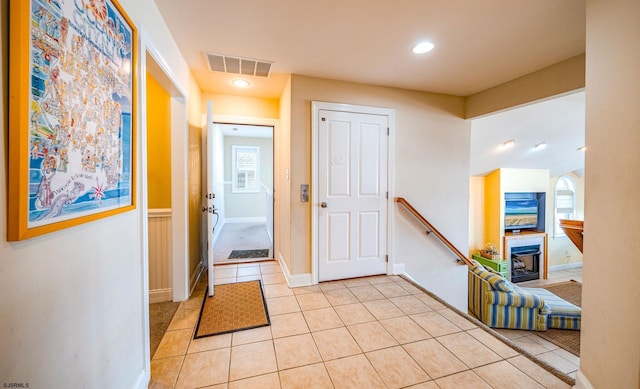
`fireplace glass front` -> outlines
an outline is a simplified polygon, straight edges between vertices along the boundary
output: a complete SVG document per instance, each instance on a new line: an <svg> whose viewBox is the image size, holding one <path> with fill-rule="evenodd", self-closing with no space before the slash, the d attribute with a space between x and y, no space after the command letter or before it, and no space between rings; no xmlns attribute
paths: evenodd
<svg viewBox="0 0 640 389"><path fill-rule="evenodd" d="M511 281L515 283L538 279L540 278L539 267L541 251L540 250L540 245L530 245L528 246L520 246L511 248Z"/></svg>

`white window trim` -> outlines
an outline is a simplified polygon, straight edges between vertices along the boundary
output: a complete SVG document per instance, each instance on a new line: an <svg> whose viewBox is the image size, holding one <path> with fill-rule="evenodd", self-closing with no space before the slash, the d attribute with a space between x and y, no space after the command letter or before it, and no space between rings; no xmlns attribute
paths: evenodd
<svg viewBox="0 0 640 389"><path fill-rule="evenodd" d="M576 201L577 199L576 186L575 182L572 177L564 175L560 176L554 185L554 204L553 213L554 233L554 237L557 238L566 237L565 233L559 225L558 210L558 192L572 192L573 196L572 207L571 213L575 219L576 211ZM557 190L558 183L563 180L565 180L569 182L572 189Z"/></svg>
<svg viewBox="0 0 640 389"><path fill-rule="evenodd" d="M261 191L260 170L260 147L256 146L232 145L232 162L231 160L232 168L232 193L258 193ZM237 150L250 150L256 152L256 175L255 179L256 183L256 187L252 189L237 188L237 179L236 158Z"/></svg>

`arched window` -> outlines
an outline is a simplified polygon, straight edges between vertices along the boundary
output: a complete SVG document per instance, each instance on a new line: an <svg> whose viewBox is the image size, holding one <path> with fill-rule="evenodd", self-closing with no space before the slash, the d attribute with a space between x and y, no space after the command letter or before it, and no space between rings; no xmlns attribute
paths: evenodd
<svg viewBox="0 0 640 389"><path fill-rule="evenodd" d="M561 176L557 181L554 188L555 200L554 233L555 237L566 236L560 225L559 219L574 219L576 208L576 200L575 185L573 179L568 176Z"/></svg>

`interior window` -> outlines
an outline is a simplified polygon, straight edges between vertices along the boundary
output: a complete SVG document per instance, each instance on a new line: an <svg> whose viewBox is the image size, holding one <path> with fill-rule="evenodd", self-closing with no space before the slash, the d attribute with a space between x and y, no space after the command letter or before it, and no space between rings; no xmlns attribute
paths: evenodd
<svg viewBox="0 0 640 389"><path fill-rule="evenodd" d="M243 192L259 192L259 159L259 147L249 146L244 146L232 145L232 158L233 162L232 167L233 171L232 173L233 177L232 190L234 193Z"/></svg>
<svg viewBox="0 0 640 389"><path fill-rule="evenodd" d="M575 185L571 177L565 176L561 176L556 183L554 188L555 200L554 235L557 237L566 236L560 225L559 219L567 219L571 220L574 219L575 213Z"/></svg>

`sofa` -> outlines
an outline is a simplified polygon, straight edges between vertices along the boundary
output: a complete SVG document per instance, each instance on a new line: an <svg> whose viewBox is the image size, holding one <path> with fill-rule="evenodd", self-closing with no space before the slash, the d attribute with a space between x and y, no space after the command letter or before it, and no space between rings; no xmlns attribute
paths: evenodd
<svg viewBox="0 0 640 389"><path fill-rule="evenodd" d="M471 313L489 327L541 331L545 331L549 328L553 328L579 330L581 322L581 308L570 303L542 288L531 288L519 287L506 280L501 274L486 268L477 261L473 260L468 272L469 283L468 288L468 308Z"/></svg>

